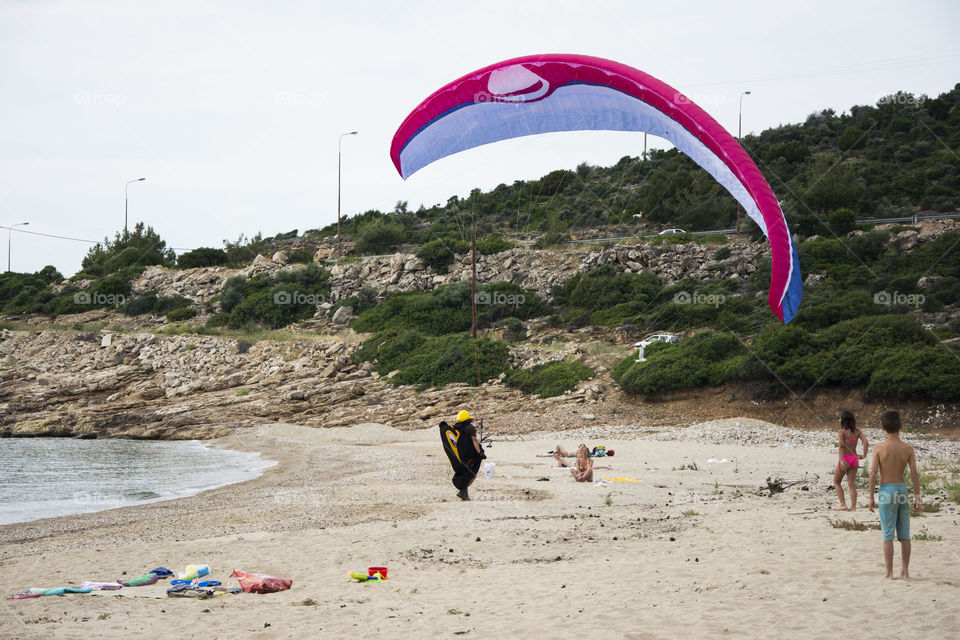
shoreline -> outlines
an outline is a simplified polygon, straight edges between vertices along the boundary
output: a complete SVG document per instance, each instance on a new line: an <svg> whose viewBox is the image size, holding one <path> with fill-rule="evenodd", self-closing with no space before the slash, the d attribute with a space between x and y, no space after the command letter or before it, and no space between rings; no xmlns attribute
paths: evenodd
<svg viewBox="0 0 960 640"><path fill-rule="evenodd" d="M184 450L178 449L168 453L172 455L188 452L190 447L197 447L204 450L211 449L228 453L250 456L247 460L236 461L220 460L221 468L211 473L210 482L192 485L183 484L162 489L156 486L156 491L169 491L172 495L164 496L154 492L154 487L136 493L150 492L154 495L137 501L125 501L126 494L105 494L94 488L95 497L88 493L89 486L75 483L74 502L86 503L95 508L56 515L47 515L14 522L0 522L0 527L33 523L39 521L73 517L88 514L95 514L116 509L136 507L188 498L224 487L257 479L269 469L278 465L277 461L263 457L259 451L251 450L241 451L240 449L221 446L214 440L165 440L157 439L156 443L171 443L163 446L180 446L189 448ZM229 479L227 474L240 468L243 476L237 479ZM118 438L110 438L105 440L130 440L142 443L142 439ZM75 438L55 437L59 440L74 440ZM192 468L188 466L183 468L182 472L187 473ZM53 502L63 502L66 498L56 498ZM102 464L103 460L94 460L94 464ZM86 441L91 438L78 438Z"/></svg>
<svg viewBox="0 0 960 640"><path fill-rule="evenodd" d="M711 434L728 438L718 443L676 439L678 432L587 440L616 449L617 456L597 461L615 468L596 475L639 479L598 486L568 482L568 474L539 457L561 437L572 447L588 434L545 432L495 440L487 455L497 465L495 479L478 478L469 504L457 500L435 430L401 431L375 424L321 430L282 424L252 427L217 440L216 446L259 453L279 463L258 477L185 498L100 512L0 527L0 588L6 595L26 588L135 575L161 565L179 573L187 563L209 563L217 580L238 569L293 578L292 590L263 596L247 594L205 602L137 597L135 589L121 590L122 597L77 595L4 602L0 636L21 638L119 634L145 630L164 638L182 637L183 625L195 625L214 637L257 633L267 637L341 637L347 634L389 637L460 632L483 636L568 629L570 624L594 624L616 637L670 638L691 631L703 637L743 637L752 628L791 629L806 637L824 636L848 618L849 592L888 594L924 616L925 621L867 619L863 633L937 635L959 614L958 507L952 503L911 523L914 536L923 531L940 539L915 542L910 582L883 583L880 532L836 530L830 522L876 523L876 516L862 507L854 513L834 513L831 471L837 452L813 441L774 447L736 443L732 435L754 428L739 419L689 427L687 435L706 440ZM364 586L345 582L348 573L376 565L390 567L388 582ZM806 474L806 492L797 485L771 497L755 494L768 476L797 480ZM943 440L944 455L956 456L960 443ZM838 558L842 558L845 578L837 581ZM698 471L680 467L696 462Z"/></svg>

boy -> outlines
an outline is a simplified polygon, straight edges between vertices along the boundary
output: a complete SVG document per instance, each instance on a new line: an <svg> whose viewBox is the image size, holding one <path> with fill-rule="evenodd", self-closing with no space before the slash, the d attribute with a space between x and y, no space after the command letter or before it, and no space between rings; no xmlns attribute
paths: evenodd
<svg viewBox="0 0 960 640"><path fill-rule="evenodd" d="M881 425L888 438L876 446L869 477L870 504L869 508L872 513L875 507L874 491L878 468L880 472L879 501L879 515L881 523L886 573L885 579L893 579L893 540L896 536L901 542L902 567L900 577L909 580L909 564L911 549L909 530L909 497L903 478L905 468L909 465L915 497L915 507L918 511L920 507L919 479L913 447L900 440L901 419L898 411L888 410L881 415Z"/></svg>

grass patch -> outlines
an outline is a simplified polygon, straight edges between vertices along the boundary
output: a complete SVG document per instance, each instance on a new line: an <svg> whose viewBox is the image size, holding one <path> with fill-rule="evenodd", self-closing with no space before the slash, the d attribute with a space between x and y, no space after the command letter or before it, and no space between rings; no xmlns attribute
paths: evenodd
<svg viewBox="0 0 960 640"><path fill-rule="evenodd" d="M922 526L920 532L914 534L912 537L913 540L926 541L942 541L942 536L938 535L932 534L927 530L926 526Z"/></svg>
<svg viewBox="0 0 960 640"><path fill-rule="evenodd" d="M944 481L943 488L947 495L947 499L956 504L960 504L960 481Z"/></svg>
<svg viewBox="0 0 960 640"><path fill-rule="evenodd" d="M235 395L239 397L248 396L251 392L252 391L248 388L242 388L237 390Z"/></svg>
<svg viewBox="0 0 960 640"><path fill-rule="evenodd" d="M698 511L691 509L687 509L689 510L681 511L682 515L687 516L696 516L700 515Z"/></svg>
<svg viewBox="0 0 960 640"><path fill-rule="evenodd" d="M855 531L880 530L881 527L879 523L870 523L860 522L853 520L830 520L832 528Z"/></svg>

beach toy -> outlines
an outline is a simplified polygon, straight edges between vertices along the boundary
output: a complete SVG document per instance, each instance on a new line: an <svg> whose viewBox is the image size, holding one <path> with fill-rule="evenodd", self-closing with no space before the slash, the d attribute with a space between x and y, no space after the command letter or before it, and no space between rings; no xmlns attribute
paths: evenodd
<svg viewBox="0 0 960 640"><path fill-rule="evenodd" d="M179 575L180 579L192 580L210 573L210 569L208 565L202 564L196 565L187 565L186 568L185 573Z"/></svg>
<svg viewBox="0 0 960 640"><path fill-rule="evenodd" d="M609 457L611 457L615 455L615 450L611 449L612 450L608 450L606 454Z"/></svg>
<svg viewBox="0 0 960 640"><path fill-rule="evenodd" d="M360 582L364 582L369 579L368 575L362 573L356 572L351 572L350 575L351 578Z"/></svg>
<svg viewBox="0 0 960 640"><path fill-rule="evenodd" d="M387 579L388 567L368 567L368 576L373 577L377 574L379 574L381 579Z"/></svg>

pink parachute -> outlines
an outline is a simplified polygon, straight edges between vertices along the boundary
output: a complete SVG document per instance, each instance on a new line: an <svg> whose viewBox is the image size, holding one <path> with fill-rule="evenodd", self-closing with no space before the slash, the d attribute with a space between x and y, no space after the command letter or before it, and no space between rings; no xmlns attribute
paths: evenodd
<svg viewBox="0 0 960 640"><path fill-rule="evenodd" d="M474 147L506 139L549 132L577 130L643 131L666 139L702 167L732 194L767 237L771 248L772 269L768 300L771 309L785 324L795 316L801 300L802 284L797 252L781 208L767 181L738 141L701 108L667 84L637 69L605 59L578 55L550 54L515 58L469 73L434 92L407 116L393 137L390 156L403 179L438 159Z"/></svg>

